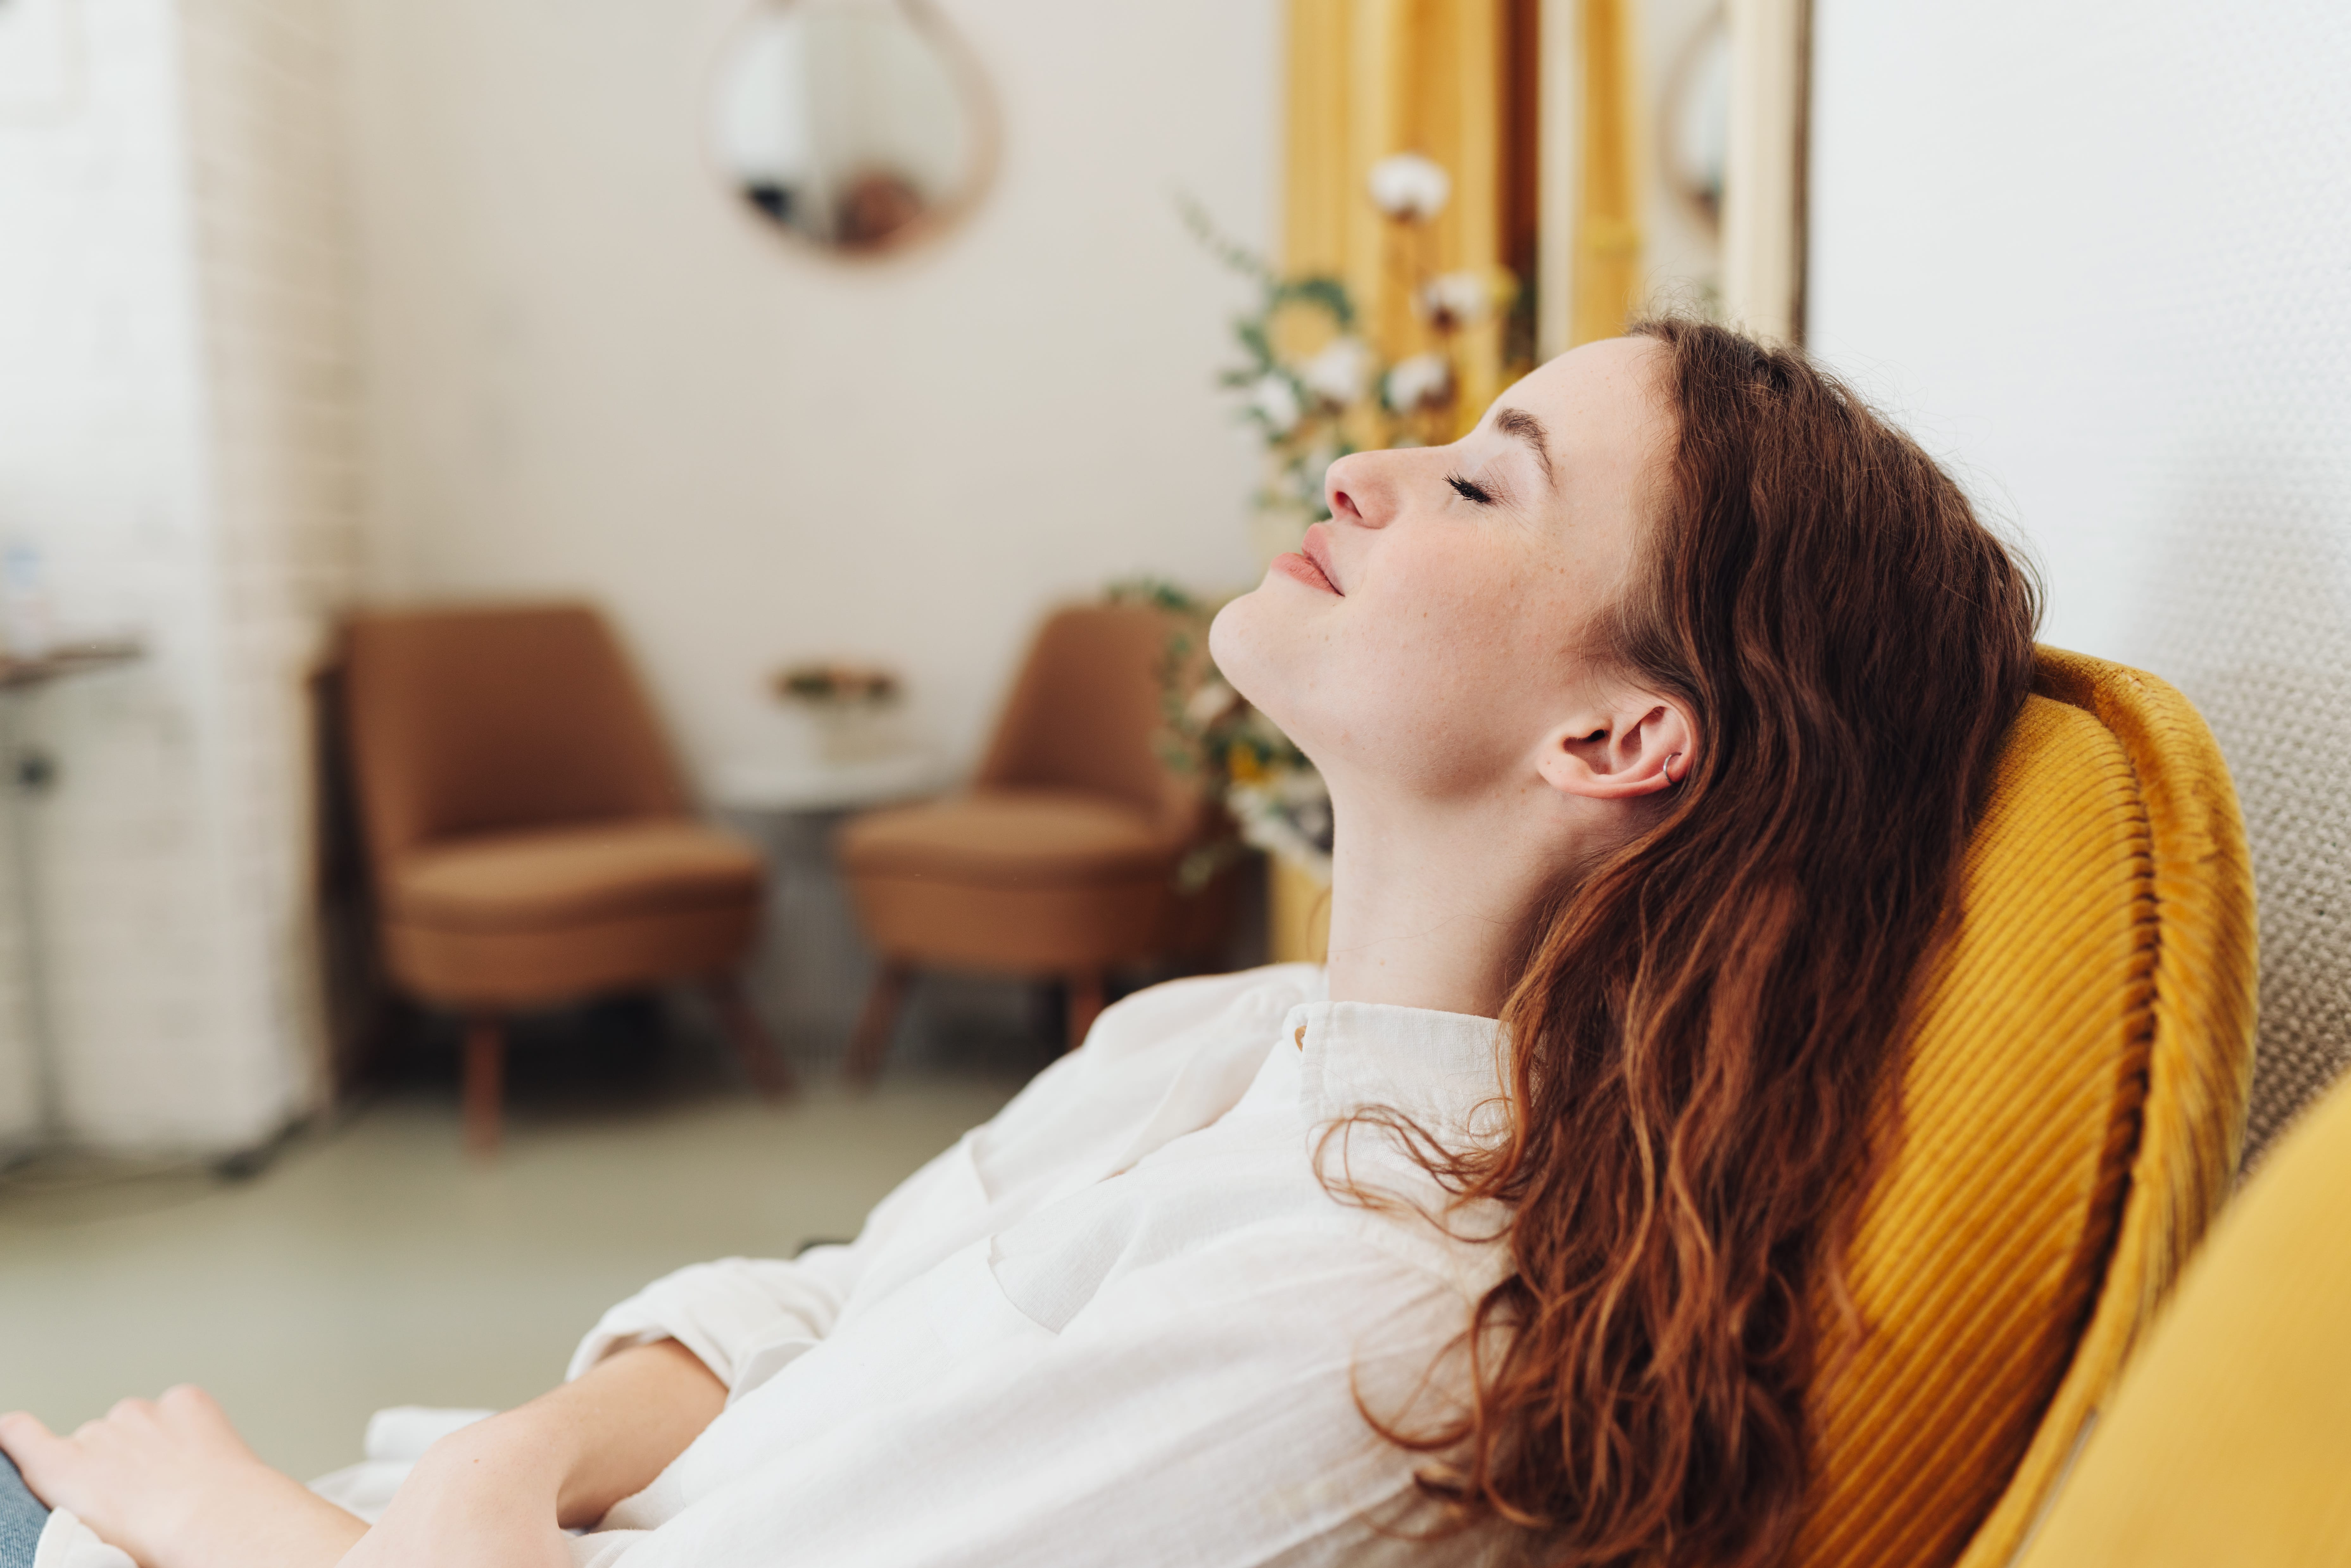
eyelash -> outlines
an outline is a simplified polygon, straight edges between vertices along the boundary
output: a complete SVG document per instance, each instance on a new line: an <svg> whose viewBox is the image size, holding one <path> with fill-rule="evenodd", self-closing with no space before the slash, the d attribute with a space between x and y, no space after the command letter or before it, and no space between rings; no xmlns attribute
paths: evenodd
<svg viewBox="0 0 2351 1568"><path fill-rule="evenodd" d="M1491 506L1495 498L1487 490L1458 475L1447 476L1447 483L1462 497L1481 506Z"/></svg>

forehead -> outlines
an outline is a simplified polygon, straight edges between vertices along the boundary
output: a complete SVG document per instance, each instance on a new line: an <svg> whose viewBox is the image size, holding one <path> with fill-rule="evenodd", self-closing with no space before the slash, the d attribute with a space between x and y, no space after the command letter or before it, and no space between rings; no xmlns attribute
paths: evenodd
<svg viewBox="0 0 2351 1568"><path fill-rule="evenodd" d="M1511 409L1531 416L1542 426L1553 504L1566 520L1620 517L1629 524L1652 514L1667 495L1675 424L1667 391L1668 350L1654 339L1614 339L1589 344L1558 356L1524 378L1497 400L1476 437L1481 444L1515 444L1514 437L1500 423Z"/></svg>
<svg viewBox="0 0 2351 1568"><path fill-rule="evenodd" d="M1498 401L1497 407L1520 407L1541 421L1555 445L1593 455L1596 451L1616 452L1634 465L1671 429L1664 382L1666 349L1654 339L1621 338L1587 344L1552 359L1526 376Z"/></svg>

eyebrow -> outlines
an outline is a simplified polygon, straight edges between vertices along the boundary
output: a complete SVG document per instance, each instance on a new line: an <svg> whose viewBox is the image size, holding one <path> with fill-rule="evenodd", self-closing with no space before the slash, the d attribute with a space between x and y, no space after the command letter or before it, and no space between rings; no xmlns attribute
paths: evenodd
<svg viewBox="0 0 2351 1568"><path fill-rule="evenodd" d="M1499 432L1521 439L1531 447L1541 466L1548 483L1553 480L1545 429L1539 420L1523 409L1505 408L1495 415L1495 427Z"/></svg>

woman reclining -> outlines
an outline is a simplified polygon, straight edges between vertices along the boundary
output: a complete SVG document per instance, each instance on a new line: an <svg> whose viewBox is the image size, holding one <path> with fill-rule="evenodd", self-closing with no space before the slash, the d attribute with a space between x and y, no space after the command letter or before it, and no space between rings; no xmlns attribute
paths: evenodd
<svg viewBox="0 0 2351 1568"><path fill-rule="evenodd" d="M1512 389L1455 445L1352 455L1330 469L1331 519L1217 617L1211 643L1222 671L1307 751L1328 780L1338 821L1329 962L1158 987L1106 1012L1086 1044L880 1205L857 1242L784 1262L731 1260L672 1275L607 1314L555 1393L451 1435L430 1449L372 1527L259 1464L201 1393L180 1389L59 1437L21 1414L0 1429L31 1490L153 1568L651 1568L768 1564L1473 1563L1765 1564L1785 1549L1806 1500L1804 1399L1849 1225L1874 1165L1873 1113L1898 1069L1906 992L1939 931L1975 806L2031 675L2037 594L1935 464L1805 361L1713 327L1669 320L1554 360Z"/></svg>

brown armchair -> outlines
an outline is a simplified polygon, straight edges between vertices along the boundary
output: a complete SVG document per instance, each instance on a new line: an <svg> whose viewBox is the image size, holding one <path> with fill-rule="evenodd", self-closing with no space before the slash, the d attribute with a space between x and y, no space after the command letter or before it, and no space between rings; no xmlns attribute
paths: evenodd
<svg viewBox="0 0 2351 1568"><path fill-rule="evenodd" d="M791 1075L744 998L737 974L755 938L763 899L764 861L755 847L693 821L679 771L621 649L596 612L580 605L549 605L359 614L347 626L345 685L353 765L384 964L394 985L420 1000L465 1016L465 1115L467 1145L483 1154L496 1148L500 1123L507 1014L685 978L704 983L757 1085L769 1093L788 1091Z"/></svg>
<svg viewBox="0 0 2351 1568"><path fill-rule="evenodd" d="M904 991L917 969L935 967L1058 979L1069 987L1068 1045L1078 1045L1102 1007L1107 970L1197 949L1213 937L1222 889L1184 897L1176 891L1176 867L1209 823L1197 791L1166 768L1159 754L1161 670L1176 624L1164 613L1139 605L1069 608L1051 616L1039 633L969 792L946 800L868 812L845 824L836 843L841 865L865 934L883 961L850 1051L849 1076L866 1081L878 1071Z"/></svg>

